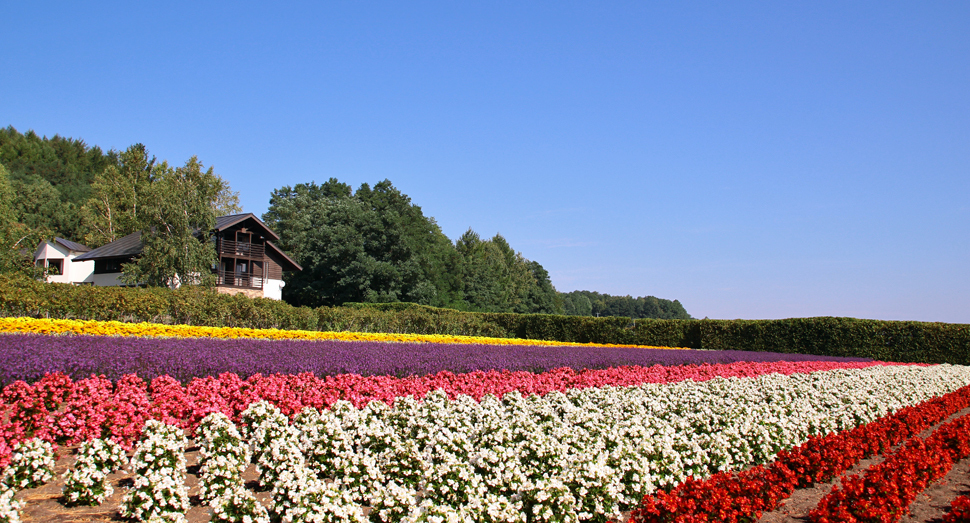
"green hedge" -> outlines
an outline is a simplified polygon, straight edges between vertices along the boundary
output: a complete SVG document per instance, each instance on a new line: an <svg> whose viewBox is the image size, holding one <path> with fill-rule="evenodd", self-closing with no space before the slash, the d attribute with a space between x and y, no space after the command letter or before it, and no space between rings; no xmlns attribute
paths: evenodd
<svg viewBox="0 0 970 523"><path fill-rule="evenodd" d="M351 303L341 307L294 307L280 301L227 295L192 286L177 290L79 286L48 284L23 278L0 276L0 315L189 324L195 325L316 330L465 335L567 341L683 347L713 350L767 351L821 355L864 357L888 361L970 364L970 325L903 321L886 321L828 317L775 320L662 320L497 313L475 313L404 303L376 304Z"/></svg>
<svg viewBox="0 0 970 523"><path fill-rule="evenodd" d="M213 326L317 330L318 317L315 310L304 307L293 307L280 301L261 298L253 299L240 295L228 295L196 287L186 287L173 291L167 289L79 286L64 284L48 284L28 279L0 275L0 314L7 316L20 316L93 320L111 320L127 322L148 322Z"/></svg>

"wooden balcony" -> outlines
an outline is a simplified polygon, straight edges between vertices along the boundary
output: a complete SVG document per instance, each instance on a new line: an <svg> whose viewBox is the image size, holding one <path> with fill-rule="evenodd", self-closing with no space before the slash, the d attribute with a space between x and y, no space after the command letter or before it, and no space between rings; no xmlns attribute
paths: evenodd
<svg viewBox="0 0 970 523"><path fill-rule="evenodd" d="M217 244L217 250L220 257L224 257L244 258L258 260L263 260L265 252L263 244L257 244L246 242L238 242L230 240L218 239Z"/></svg>
<svg viewBox="0 0 970 523"><path fill-rule="evenodd" d="M215 271L217 278L216 285L222 286L262 289L264 284L264 278L260 275L248 273L236 272L219 269Z"/></svg>

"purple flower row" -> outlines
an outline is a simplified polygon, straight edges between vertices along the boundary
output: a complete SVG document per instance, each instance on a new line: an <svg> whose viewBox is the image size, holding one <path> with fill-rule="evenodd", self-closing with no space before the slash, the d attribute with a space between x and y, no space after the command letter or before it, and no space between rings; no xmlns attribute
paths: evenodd
<svg viewBox="0 0 970 523"><path fill-rule="evenodd" d="M254 374L291 374L311 372L319 376L343 374L404 376L432 374L444 370L459 373L480 370L501 370L542 372L556 368L599 369L630 365L681 365L711 363L799 361L872 361L864 358L845 358L764 352L675 350L579 347L517 346L365 342L230 339L163 339L130 337L58 336L27 334L2 334L0 340L0 386L19 380L33 382L48 372L62 372L75 379L104 374L111 381L135 372L146 381L167 374L185 383L193 377L214 376L224 372L233 372L244 378Z"/></svg>

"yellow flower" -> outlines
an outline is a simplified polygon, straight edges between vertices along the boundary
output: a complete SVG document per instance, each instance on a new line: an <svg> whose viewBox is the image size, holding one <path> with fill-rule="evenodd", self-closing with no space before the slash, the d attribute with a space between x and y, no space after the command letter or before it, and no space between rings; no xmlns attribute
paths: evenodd
<svg viewBox="0 0 970 523"><path fill-rule="evenodd" d="M672 347L564 342L557 341L454 335L395 333L329 332L298 330L260 329L155 324L151 323L126 323L114 321L41 319L22 317L18 318L0 318L0 333L61 334L112 336L199 338L217 338L230 339L234 338L290 340L325 340L430 343L541 346L609 347L655 349L671 349Z"/></svg>

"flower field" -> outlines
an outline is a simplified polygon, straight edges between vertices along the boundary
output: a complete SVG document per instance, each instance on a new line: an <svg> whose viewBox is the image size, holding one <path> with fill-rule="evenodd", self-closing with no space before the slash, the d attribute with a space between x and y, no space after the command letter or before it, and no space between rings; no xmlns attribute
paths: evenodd
<svg viewBox="0 0 970 523"><path fill-rule="evenodd" d="M793 354L598 347L575 347L385 342L234 339L158 338L79 336L53 336L33 334L0 334L0 355L6 363L0 370L0 386L19 380L31 382L38 380L47 372L61 372L75 379L102 374L114 381L134 372L147 381L166 374L184 383L194 378L230 372L243 376L311 372L318 376L350 374L368 376L422 376L443 371L462 373L497 370L543 372L560 368L569 368L577 371L625 366L673 366L745 362L814 361L868 361L857 358L824 358Z"/></svg>
<svg viewBox="0 0 970 523"><path fill-rule="evenodd" d="M970 417L940 423L970 405L970 368L950 365L914 365L781 354L600 347L230 338L103 336L19 331L0 335L0 355L9 363L0 400L0 521L36 520L26 493L54 480L62 483L57 503L66 516L84 506L113 503L109 517L140 521L482 521L487 522L750 521L775 508L797 488L839 477L865 457L886 453L887 459L825 496L811 516L814 521L893 521L921 490L970 454ZM77 459L61 477L52 473L58 449L72 448ZM188 452L198 454L198 465L187 467ZM121 468L126 482L108 481ZM939 424L927 438L916 435Z"/></svg>
<svg viewBox="0 0 970 523"><path fill-rule="evenodd" d="M428 334L344 332L321 332L317 331L194 326L186 325L168 325L152 323L126 323L114 321L39 319L22 317L18 318L0 318L0 332L7 333L40 334L84 334L100 336L121 336L237 339L309 340L396 342L533 346L617 347L673 349L668 347L583 343L507 338L492 338L472 336Z"/></svg>

